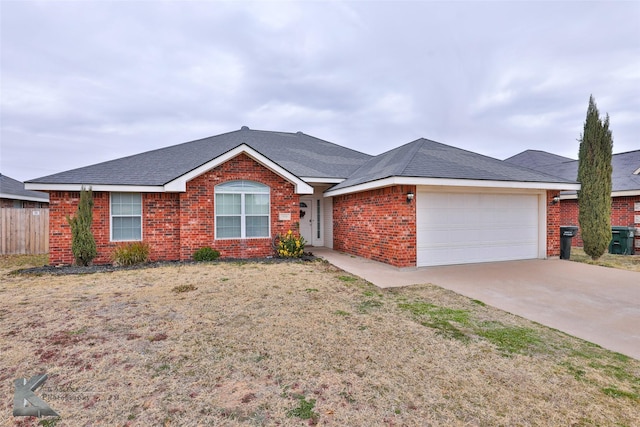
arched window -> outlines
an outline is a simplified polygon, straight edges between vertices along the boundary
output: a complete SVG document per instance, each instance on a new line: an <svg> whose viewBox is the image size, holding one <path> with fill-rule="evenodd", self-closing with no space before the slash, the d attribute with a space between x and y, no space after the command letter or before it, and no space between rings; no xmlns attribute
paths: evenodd
<svg viewBox="0 0 640 427"><path fill-rule="evenodd" d="M256 182L240 180L220 184L215 187L215 197L216 239L242 238L261 238L270 236L270 190L268 186Z"/></svg>

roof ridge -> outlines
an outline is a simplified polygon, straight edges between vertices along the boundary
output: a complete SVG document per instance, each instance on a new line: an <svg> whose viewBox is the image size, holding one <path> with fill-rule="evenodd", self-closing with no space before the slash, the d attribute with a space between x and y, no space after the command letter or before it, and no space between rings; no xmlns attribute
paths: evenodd
<svg viewBox="0 0 640 427"><path fill-rule="evenodd" d="M347 178L348 180L354 176L358 175L360 171L367 167L370 163L379 161L384 157L392 155L392 153L397 152L408 146L417 142L425 138L419 138L419 139L409 142L397 147L391 149L377 155L372 155L361 165L352 172ZM408 161L406 158L402 158L404 164L400 171L404 171L408 165ZM415 149L411 149L409 153L415 154Z"/></svg>
<svg viewBox="0 0 640 427"><path fill-rule="evenodd" d="M232 131L226 133L228 134L241 131L258 132L262 133L275 134L283 134L293 136L304 136L342 149L346 149L355 153L367 155L371 158L376 156L366 153L323 139L306 133L301 131L292 132L288 131L278 131L258 129L253 129L247 126L243 126L240 130Z"/></svg>
<svg viewBox="0 0 640 427"><path fill-rule="evenodd" d="M632 150L624 152L618 153L613 153L613 156L620 155L628 154L638 152L640 152L640 149L635 149L637 150Z"/></svg>
<svg viewBox="0 0 640 427"><path fill-rule="evenodd" d="M420 138L408 144L409 145L414 144L408 152L403 160L404 165L401 169L400 173L404 173L408 168L411 161L415 156L421 149L425 144L427 140L424 138Z"/></svg>

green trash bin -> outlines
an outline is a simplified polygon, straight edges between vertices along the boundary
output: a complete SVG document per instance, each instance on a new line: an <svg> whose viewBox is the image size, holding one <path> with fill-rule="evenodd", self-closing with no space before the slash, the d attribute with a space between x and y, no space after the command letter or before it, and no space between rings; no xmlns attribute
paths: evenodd
<svg viewBox="0 0 640 427"><path fill-rule="evenodd" d="M609 253L614 254L629 255L633 255L635 251L634 248L634 227L614 226L612 228L612 239L609 245Z"/></svg>

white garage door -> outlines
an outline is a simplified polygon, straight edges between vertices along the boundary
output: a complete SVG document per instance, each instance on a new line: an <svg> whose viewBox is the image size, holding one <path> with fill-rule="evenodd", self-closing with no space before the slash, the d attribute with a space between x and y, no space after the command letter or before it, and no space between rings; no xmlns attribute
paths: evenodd
<svg viewBox="0 0 640 427"><path fill-rule="evenodd" d="M419 191L416 198L417 207L417 266L427 266L527 259L537 258L539 245L539 221L538 194L450 193Z"/></svg>

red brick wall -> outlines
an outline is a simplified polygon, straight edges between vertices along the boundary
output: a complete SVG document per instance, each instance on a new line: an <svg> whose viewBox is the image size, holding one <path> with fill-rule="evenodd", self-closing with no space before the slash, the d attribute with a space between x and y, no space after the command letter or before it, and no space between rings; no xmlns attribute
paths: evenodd
<svg viewBox="0 0 640 427"><path fill-rule="evenodd" d="M640 215L640 212L634 212L634 207L635 203L640 203L640 195L636 196L620 197L612 198L611 226L631 226L640 227L640 223L634 223L635 215ZM561 201L561 219L562 225L574 225L579 226L578 217L578 204L577 199ZM572 246L583 247L583 242L579 232L578 235L572 239Z"/></svg>
<svg viewBox="0 0 640 427"><path fill-rule="evenodd" d="M290 229L296 231L299 220L299 196L295 194L293 185L242 153L235 158L188 182L186 193L142 193L143 231L143 241L151 245L150 257L152 261L165 260L190 260L197 249L208 245L220 251L222 257L237 258L265 257L273 255L272 238L252 239L233 239L215 240L214 186L227 181L244 179L262 183L271 187L271 234L285 233ZM50 261L52 265L74 263L71 250L71 232L65 215L75 215L79 200L80 192L50 192ZM118 242L110 241L110 192L93 192L94 204L92 230L99 252L94 264L111 263L111 255ZM279 213L291 213L291 220L279 221Z"/></svg>
<svg viewBox="0 0 640 427"><path fill-rule="evenodd" d="M50 220L49 243L50 251L49 256L51 265L75 263L71 249L71 230L66 217L76 215L80 196L80 192L50 192ZM109 244L109 193L93 192L93 198L94 202L92 230L98 251L98 256L93 261L98 264L110 262L111 251L105 249Z"/></svg>
<svg viewBox="0 0 640 427"><path fill-rule="evenodd" d="M398 267L415 266L417 261L416 238L416 218L415 201L407 204L406 197L407 192L416 192L415 186L396 186L334 197L333 204L334 234L333 238L334 250L342 251L366 258L388 263Z"/></svg>
<svg viewBox="0 0 640 427"><path fill-rule="evenodd" d="M548 190L546 193L547 219L547 257L556 257L560 256L560 226L565 224L562 223L561 208L561 203L564 202L553 203L553 198L559 196L559 191Z"/></svg>
<svg viewBox="0 0 640 427"><path fill-rule="evenodd" d="M143 207L143 240L149 244L150 248L150 258L152 261L163 260L176 260L180 259L180 195L176 193L142 193Z"/></svg>
<svg viewBox="0 0 640 427"><path fill-rule="evenodd" d="M181 244L181 260L191 259L194 251L204 246L210 246L219 251L224 258L253 258L273 255L272 238L238 239L225 239L215 240L214 187L219 184L235 180L248 180L261 183L270 187L271 195L271 235L284 234L290 229L296 231L299 220L299 199L292 184L264 167L245 154L236 157L187 183L187 192L180 194L182 213L180 224ZM291 220L279 221L279 213L291 213Z"/></svg>
<svg viewBox="0 0 640 427"><path fill-rule="evenodd" d="M66 220L66 215L74 215L77 209L80 192L50 192L49 219L50 223L49 232L49 257L51 265L66 264L72 264L74 260L71 250L71 233L70 228Z"/></svg>
<svg viewBox="0 0 640 427"><path fill-rule="evenodd" d="M179 200L177 194L165 193L142 193L143 211L143 241L150 244L150 257L151 261L164 260L174 260L179 259L179 227L176 221L179 217ZM76 214L80 192L50 192L50 261L51 265L64 264L72 264L74 260L71 250L71 230L66 219L66 215L72 216ZM93 192L94 204L92 230L98 251L98 255L94 260L94 264L112 263L111 254L119 242L111 242L110 233L110 192Z"/></svg>

